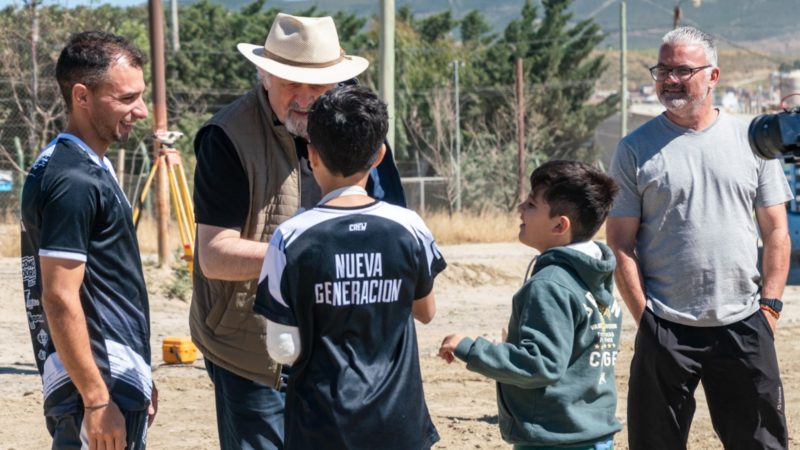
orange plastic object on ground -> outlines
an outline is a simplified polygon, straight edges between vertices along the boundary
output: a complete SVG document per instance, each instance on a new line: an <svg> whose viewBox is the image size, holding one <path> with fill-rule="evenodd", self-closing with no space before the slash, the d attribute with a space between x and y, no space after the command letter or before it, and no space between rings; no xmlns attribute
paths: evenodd
<svg viewBox="0 0 800 450"><path fill-rule="evenodd" d="M190 337L165 337L162 342L163 359L166 364L191 364L196 360L197 354L197 348L192 342Z"/></svg>

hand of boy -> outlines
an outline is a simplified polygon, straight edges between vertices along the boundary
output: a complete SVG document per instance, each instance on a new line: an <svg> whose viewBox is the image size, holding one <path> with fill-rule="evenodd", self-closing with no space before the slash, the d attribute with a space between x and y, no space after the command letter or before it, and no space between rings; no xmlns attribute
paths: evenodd
<svg viewBox="0 0 800 450"><path fill-rule="evenodd" d="M441 346L439 350L439 356L443 359L448 363L452 363L455 359L454 353L455 349L460 341L465 337L460 334L450 334L443 339Z"/></svg>
<svg viewBox="0 0 800 450"><path fill-rule="evenodd" d="M506 342L508 337L508 332L507 328L503 327L501 331L501 336L502 342Z"/></svg>

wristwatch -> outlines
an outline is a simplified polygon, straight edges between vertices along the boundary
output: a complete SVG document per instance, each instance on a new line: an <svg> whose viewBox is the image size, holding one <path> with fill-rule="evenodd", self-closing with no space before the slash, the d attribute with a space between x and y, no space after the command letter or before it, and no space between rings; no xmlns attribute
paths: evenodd
<svg viewBox="0 0 800 450"><path fill-rule="evenodd" d="M762 298L758 301L760 305L765 306L771 309L777 313L779 313L782 311L783 303L780 299L772 298Z"/></svg>

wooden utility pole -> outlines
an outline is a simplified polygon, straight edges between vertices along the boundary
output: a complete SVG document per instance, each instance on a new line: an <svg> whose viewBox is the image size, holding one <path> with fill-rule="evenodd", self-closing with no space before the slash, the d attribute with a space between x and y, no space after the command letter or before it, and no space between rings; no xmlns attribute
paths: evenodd
<svg viewBox="0 0 800 450"><path fill-rule="evenodd" d="M683 11L681 5L687 0L679 0L679 1L674 8L673 17L673 29L679 28L680 23L683 18ZM702 0L692 0L692 4L695 9L701 6Z"/></svg>
<svg viewBox="0 0 800 450"><path fill-rule="evenodd" d="M167 131L166 86L165 73L163 9L161 0L148 0L150 41L151 53L154 134ZM156 198L159 266L164 267L170 262L169 237L169 220L170 216L168 179L167 168L165 164L159 164L156 179ZM153 161L158 161L161 145L157 138L154 138Z"/></svg>
<svg viewBox="0 0 800 450"><path fill-rule="evenodd" d="M677 29L679 25L683 15L682 10L680 4L679 4L675 6L673 16L673 29Z"/></svg>
<svg viewBox="0 0 800 450"><path fill-rule="evenodd" d="M29 126L28 137L28 143L29 151L33 151L41 146L42 144L37 137L36 128L37 121L38 95L38 63L37 50L40 37L38 7L36 0L31 0L29 6L31 14L31 102L29 112L31 125Z"/></svg>
<svg viewBox="0 0 800 450"><path fill-rule="evenodd" d="M381 0L380 31L380 38L379 49L380 55L379 78L379 89L380 97L386 102L389 119L389 124L387 138L390 146L394 149L395 137L394 87L395 65L395 0Z"/></svg>
<svg viewBox="0 0 800 450"><path fill-rule="evenodd" d="M460 103L460 96L459 65L462 63L458 60L453 60L454 72L454 83L455 93L454 91L455 128L454 132L455 136L455 171L454 169L456 188L456 196L455 211L460 212L462 208L461 168L461 160Z"/></svg>
<svg viewBox="0 0 800 450"><path fill-rule="evenodd" d="M620 86L620 100L621 104L620 113L620 139L627 135L628 107L627 74L627 48L626 25L626 2L623 0L620 3Z"/></svg>
<svg viewBox="0 0 800 450"><path fill-rule="evenodd" d="M124 189L125 177L125 164L126 152L124 148L120 148L118 152L117 162L115 170L119 185Z"/></svg>
<svg viewBox="0 0 800 450"><path fill-rule="evenodd" d="M171 29L172 47L172 51L173 55L177 53L180 49L179 28L178 4L178 0L171 0L170 4L171 8Z"/></svg>
<svg viewBox="0 0 800 450"><path fill-rule="evenodd" d="M526 197L525 177L525 130L524 115L525 117L524 104L523 73L523 60L521 57L516 59L516 88L517 110L517 126L518 148L518 194L517 196L518 202L522 202Z"/></svg>

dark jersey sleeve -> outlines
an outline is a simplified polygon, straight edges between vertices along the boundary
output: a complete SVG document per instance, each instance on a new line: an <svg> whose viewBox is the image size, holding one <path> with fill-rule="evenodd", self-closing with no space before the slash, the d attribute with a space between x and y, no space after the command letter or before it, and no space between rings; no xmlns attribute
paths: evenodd
<svg viewBox="0 0 800 450"><path fill-rule="evenodd" d="M273 322L296 327L297 323L292 308L293 295L287 291L287 280L285 276L285 271L287 263L284 251L285 244L283 238L283 230L279 227L274 234L269 244L262 268L253 309L257 313L264 316Z"/></svg>
<svg viewBox="0 0 800 450"><path fill-rule="evenodd" d="M78 174L62 171L46 184L45 191L42 196L41 213L41 238L39 255L86 261L90 237L93 227L101 196L99 186L95 183Z"/></svg>
<svg viewBox="0 0 800 450"><path fill-rule="evenodd" d="M233 144L221 128L212 125L202 129L195 140L195 150L197 161L194 177L194 193L193 197L196 223L227 228L243 228L246 220L250 201L248 179Z"/></svg>
<svg viewBox="0 0 800 450"><path fill-rule="evenodd" d="M433 289L434 278L442 271L446 268L446 263L436 244L431 232L422 224L416 231L418 241L420 247L417 254L418 260L418 271L414 298L419 299L428 295Z"/></svg>

